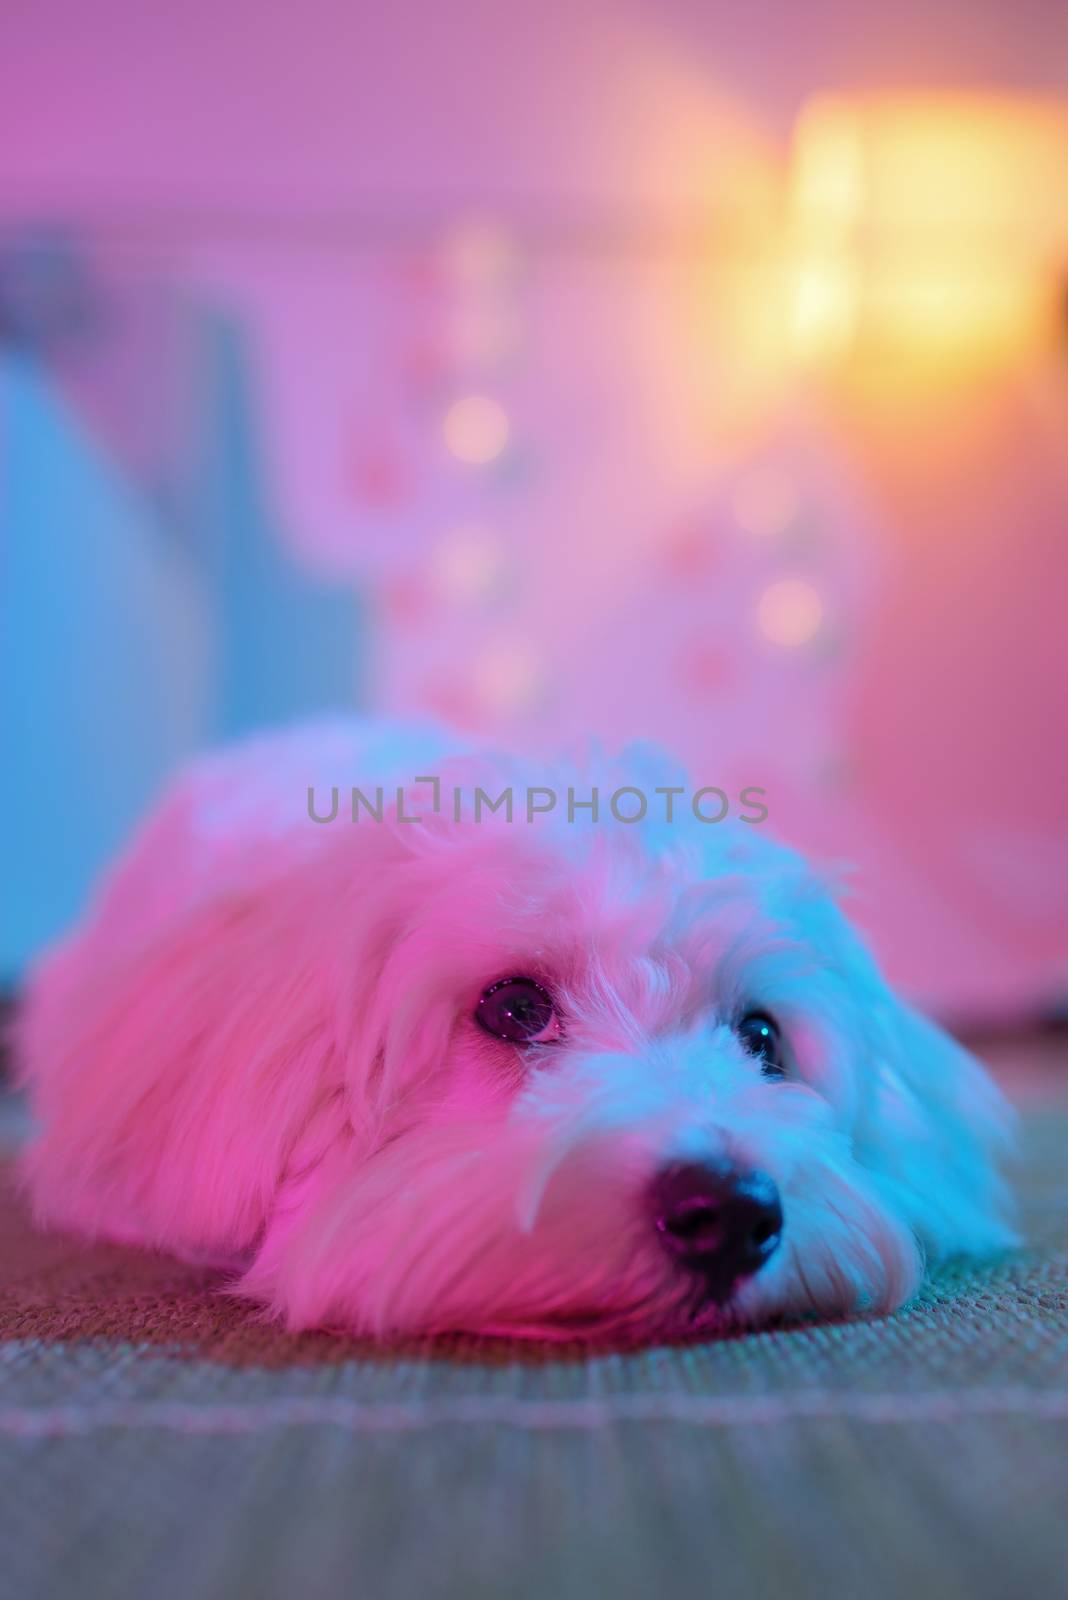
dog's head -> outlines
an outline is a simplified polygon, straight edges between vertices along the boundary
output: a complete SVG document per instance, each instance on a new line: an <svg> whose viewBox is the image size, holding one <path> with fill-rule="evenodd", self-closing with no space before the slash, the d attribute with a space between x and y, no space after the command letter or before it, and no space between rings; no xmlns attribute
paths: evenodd
<svg viewBox="0 0 1068 1600"><path fill-rule="evenodd" d="M335 1319L379 1332L460 1328L544 1334L598 1331L640 1336L798 1314L894 1309L916 1290L927 1256L1006 1244L1005 1195L994 1160L1006 1126L1005 1106L980 1067L950 1039L897 1002L818 877L754 823L703 823L685 803L635 825L564 806L566 776L539 779L558 800L550 816L387 827L348 846L366 868L337 929L335 1037L347 1042L343 1099L352 1133L310 1168L284 1221L269 1239L248 1279L303 1324ZM602 797L627 782L649 792L656 772L628 761L600 775ZM450 775L470 795L476 779L464 766Z"/></svg>
<svg viewBox="0 0 1068 1600"><path fill-rule="evenodd" d="M294 861L275 860L199 908L153 958L143 1034L119 1047L155 1057L112 1085L112 1130L92 1133L112 1215L139 1209L158 1243L234 1250L246 1268L241 1286L301 1326L332 1324L383 1334L463 1329L527 1334L655 1336L796 1315L894 1309L917 1289L928 1256L994 1248L1011 1241L996 1161L1006 1128L1005 1106L977 1062L896 1000L819 879L758 824L701 822L688 805L632 825L559 803L529 824L522 813L453 820L336 822ZM444 774L467 792L537 782L560 795L573 780L476 765ZM653 789L658 775L628 763L584 778L607 795L626 783ZM67 1148L67 1171L86 1167Z"/></svg>

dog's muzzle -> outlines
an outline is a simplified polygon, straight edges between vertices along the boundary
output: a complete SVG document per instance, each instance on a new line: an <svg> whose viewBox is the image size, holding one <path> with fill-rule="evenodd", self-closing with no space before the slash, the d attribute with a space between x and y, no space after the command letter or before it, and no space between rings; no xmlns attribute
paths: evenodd
<svg viewBox="0 0 1068 1600"><path fill-rule="evenodd" d="M660 1169L650 1188L651 1211L658 1239L669 1256L685 1269L704 1279L710 1299L726 1301L737 1282L758 1272L776 1251L782 1237L783 1215L779 1193L773 1180L762 1171L740 1171L731 1166L679 1161Z"/></svg>

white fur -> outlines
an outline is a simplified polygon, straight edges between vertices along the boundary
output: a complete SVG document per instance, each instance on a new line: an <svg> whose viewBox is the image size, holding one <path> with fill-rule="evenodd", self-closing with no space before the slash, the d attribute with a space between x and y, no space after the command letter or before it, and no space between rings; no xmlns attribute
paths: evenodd
<svg viewBox="0 0 1068 1600"><path fill-rule="evenodd" d="M755 824L701 824L681 805L672 824L565 816L474 822L345 821L345 791L440 772L447 784L601 786L682 782L647 749L546 771L481 753L445 762L442 735L334 722L266 738L202 762L176 785L121 860L83 924L39 968L21 1029L21 1062L41 1128L24 1166L39 1215L48 1222L229 1264L237 1289L297 1327L340 1326L381 1336L456 1329L562 1336L574 1331L647 1337L789 1316L893 1310L916 1292L927 1259L1011 1244L1005 1189L996 1169L1009 1121L1002 1097L970 1055L895 999L817 877ZM654 1171L678 1156L728 1158L769 1172L783 1196L783 1245L725 1306L694 1309L693 1281L658 1247L644 1198ZM567 1021L564 1041L524 1052L481 1031L472 1014L487 983L526 972L553 990ZM787 1081L766 1081L731 1029L740 1011L757 1005L780 1020L792 1058ZM342 786L342 816L327 826L309 821L305 794L312 783L321 797Z"/></svg>

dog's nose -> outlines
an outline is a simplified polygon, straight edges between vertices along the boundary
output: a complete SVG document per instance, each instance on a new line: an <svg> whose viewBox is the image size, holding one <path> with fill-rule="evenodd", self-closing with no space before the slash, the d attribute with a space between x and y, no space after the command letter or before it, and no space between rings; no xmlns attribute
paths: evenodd
<svg viewBox="0 0 1068 1600"><path fill-rule="evenodd" d="M781 1242L783 1215L779 1193L773 1180L763 1172L710 1163L678 1162L662 1168L651 1187L652 1215L660 1243L671 1257L689 1270L706 1278L711 1295L724 1298L739 1279L753 1275L766 1263Z"/></svg>

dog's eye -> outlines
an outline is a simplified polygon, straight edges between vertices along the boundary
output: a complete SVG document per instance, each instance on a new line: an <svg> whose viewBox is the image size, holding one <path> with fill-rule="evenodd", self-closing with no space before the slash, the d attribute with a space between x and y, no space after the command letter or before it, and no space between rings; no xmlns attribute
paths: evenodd
<svg viewBox="0 0 1068 1600"><path fill-rule="evenodd" d="M553 1000L546 990L532 979L524 977L510 977L498 981L486 989L479 1000L475 1014L476 1020L488 1032L499 1038L522 1045L551 1043L560 1037L560 1023Z"/></svg>
<svg viewBox="0 0 1068 1600"><path fill-rule="evenodd" d="M785 1072L782 1038L777 1024L768 1014L760 1011L753 1011L746 1014L737 1025L737 1034L744 1048L760 1061L763 1076L770 1078L782 1078Z"/></svg>

